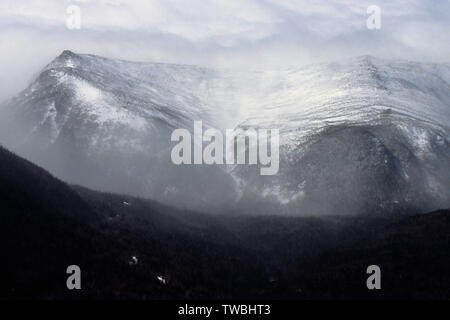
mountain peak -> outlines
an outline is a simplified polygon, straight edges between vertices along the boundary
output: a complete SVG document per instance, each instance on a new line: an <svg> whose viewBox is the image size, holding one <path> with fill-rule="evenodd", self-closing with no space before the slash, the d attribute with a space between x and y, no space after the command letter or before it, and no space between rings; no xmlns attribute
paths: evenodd
<svg viewBox="0 0 450 320"><path fill-rule="evenodd" d="M63 50L61 54L54 59L47 67L46 69L51 68L57 68L64 67L73 68L77 66L81 59L81 56L69 50Z"/></svg>
<svg viewBox="0 0 450 320"><path fill-rule="evenodd" d="M72 57L77 56L77 54L71 51L66 49L67 50L63 50L61 54L57 57L64 58L68 58Z"/></svg>
<svg viewBox="0 0 450 320"><path fill-rule="evenodd" d="M30 148L27 157L50 169L59 177L72 183L111 192L126 192L189 208L215 209L218 203L231 203L248 208L247 204L261 200L267 208L266 213L280 212L329 214L333 212L358 213L365 208L370 212L394 209L405 204L426 210L449 206L450 198L444 191L449 189L450 174L441 169L449 167L449 131L450 71L438 65L432 67L412 62L395 62L365 55L333 63L283 70L278 73L254 71L225 71L178 65L130 62L87 54L77 54L65 49L27 89L2 108L14 116L0 119L0 140L5 140L3 132L8 134L7 145L13 149ZM217 166L191 170L170 163L170 137L175 127L191 130L195 120L202 120L206 127L224 128L280 128L280 173L270 180L261 178L255 167L235 166L229 169ZM190 180L196 180L198 193L186 191ZM371 186L355 193L365 181ZM212 181L220 184L220 188L211 188ZM425 203L436 203L428 208ZM20 121L20 127L11 121Z"/></svg>

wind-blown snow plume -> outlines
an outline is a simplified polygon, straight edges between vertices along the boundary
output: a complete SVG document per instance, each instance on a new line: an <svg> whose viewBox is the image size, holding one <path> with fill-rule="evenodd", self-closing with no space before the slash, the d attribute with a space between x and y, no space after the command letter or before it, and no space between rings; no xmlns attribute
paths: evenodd
<svg viewBox="0 0 450 320"><path fill-rule="evenodd" d="M375 59L367 55L337 63L312 65L307 67L247 72L182 65L125 62L65 51L47 66L25 90L2 106L2 110L10 114L3 125L2 142L35 161L67 181L102 190L135 194L190 208L210 210L237 208L242 211L307 215L324 214L355 214L365 212L390 212L403 209L430 210L450 205L448 192L450 185L449 131L450 115L450 65ZM174 128L190 128L195 120L202 120L206 127L280 129L280 171L276 176L261 177L258 165L212 166L176 166L170 160L170 135Z"/></svg>

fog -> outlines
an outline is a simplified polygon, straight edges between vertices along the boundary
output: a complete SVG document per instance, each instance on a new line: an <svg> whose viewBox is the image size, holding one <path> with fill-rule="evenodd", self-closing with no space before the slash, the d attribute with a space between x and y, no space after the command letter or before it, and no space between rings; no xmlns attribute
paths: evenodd
<svg viewBox="0 0 450 320"><path fill-rule="evenodd" d="M450 27L450 1L431 2L423 0L409 1L376 1L381 10L381 30L370 30L366 28L367 8L373 1L342 0L338 1L276 0L258 1L254 0L238 1L223 0L211 1L191 0L187 1L175 0L130 1L112 0L77 0L69 1L43 0L39 1L23 0L1 1L0 9L0 102L23 89L32 77L47 63L65 49L81 53L91 53L109 57L139 61L152 61L238 68L265 68L306 64L339 59L350 56L369 54L379 57L396 58L436 62L448 61L450 54L450 42L447 34ZM69 5L80 7L80 29L69 29L66 25Z"/></svg>
<svg viewBox="0 0 450 320"><path fill-rule="evenodd" d="M222 112L229 106L235 122L229 128L259 117L259 126L286 130L282 140L287 141L304 128L301 122L292 124L290 120L302 119L301 109L315 108L311 114L318 119L320 108L339 113L338 104L354 109L359 101L365 117L373 100L392 108L382 111L381 116L392 119L391 112L405 96L405 111L416 107L448 108L448 98L448 66L435 67L438 73L420 64L402 65L389 69L395 59L429 62L449 62L450 2L430 3L426 1L378 1L381 14L380 29L371 30L366 26L368 1L298 1L294 0L138 1L105 0L101 1L42 1L3 1L0 5L0 101L7 99L24 89L44 67L64 50L132 61L160 62L206 66L212 70L177 66L145 67L116 68L124 63L68 54L74 59L92 59L72 68L65 60L62 67L68 69L58 75L44 74L37 87L0 106L0 137L5 146L49 170L62 180L99 190L147 197L190 209L230 208L229 204L238 202L243 211L255 212L299 214L299 207L307 208L300 213L329 214L336 210L346 214L360 213L368 208L391 210L411 205L413 198L415 207L430 210L438 203L448 204L448 194L440 194L448 188L448 129L423 128L421 122L404 124L416 128L413 133L397 133L398 127L383 124L378 132L374 129L331 131L330 137L319 135L305 157L299 140L283 148L280 175L271 178L261 177L257 167L177 167L169 161L170 149L169 138L173 128L179 128L181 120L199 120L197 109L205 116L207 106L217 122L223 121ZM104 107L103 114L108 114L115 106L139 118L142 104L147 106L149 130L143 133L132 125L119 125L113 130L105 123L97 123L98 115L88 112ZM324 68L278 70L283 68L304 66L310 64L344 60L349 63L339 76L334 64ZM58 81L66 72L87 86L102 93L87 100L77 83ZM65 25L72 12L74 6L80 10L80 29L72 29ZM414 155L417 140L434 152L427 152L434 161ZM22 127L5 114L8 110L22 110ZM62 133L54 144L51 131L57 127ZM375 57L352 60L348 58L367 54ZM333 85L319 86L322 80L336 81ZM379 120L379 110L372 110L373 121ZM412 172L398 170L402 166L416 169ZM411 97L427 97L423 104ZM390 103L393 91L401 96ZM286 106L294 108L286 113L280 108ZM264 108L269 111L265 117L259 113ZM401 139L405 141L401 147L394 142ZM446 111L438 116L446 120ZM64 126L69 117L73 122ZM377 67L387 70L379 73Z"/></svg>

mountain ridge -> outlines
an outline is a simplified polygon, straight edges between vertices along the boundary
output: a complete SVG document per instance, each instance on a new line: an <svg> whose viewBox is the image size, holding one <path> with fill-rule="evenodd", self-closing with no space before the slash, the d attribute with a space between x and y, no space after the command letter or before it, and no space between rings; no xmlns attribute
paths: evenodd
<svg viewBox="0 0 450 320"><path fill-rule="evenodd" d="M262 201L271 212L306 215L325 214L331 210L319 200L322 195L344 211L355 213L368 206L388 211L399 204L429 211L450 203L444 191L448 185L450 114L450 68L446 65L391 61L363 56L340 62L274 71L222 71L186 65L129 62L64 51L48 65L27 89L2 106L3 122L0 127L2 142L21 155L34 161L66 181L100 190L125 193L152 198L182 207L209 211L226 207L249 212ZM281 152L280 174L270 178L259 177L257 166L212 166L194 167L173 165L170 160L170 136L173 128L191 129L195 120L202 120L205 127L228 128L275 128L280 130ZM341 169L348 177L336 175L329 149L341 158ZM353 199L355 192L361 191L360 185L375 183L374 187ZM387 181L395 186L390 196ZM348 141L359 141L357 150ZM415 202L416 194L426 194Z"/></svg>

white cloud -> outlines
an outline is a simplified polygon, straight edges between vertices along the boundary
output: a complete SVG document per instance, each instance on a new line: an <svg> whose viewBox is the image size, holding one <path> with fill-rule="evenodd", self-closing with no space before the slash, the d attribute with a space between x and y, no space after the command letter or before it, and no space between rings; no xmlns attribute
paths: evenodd
<svg viewBox="0 0 450 320"><path fill-rule="evenodd" d="M126 59L200 64L205 65L218 64L244 66L259 64L303 64L320 60L337 59L351 55L366 54L388 57L434 61L448 61L450 54L450 43L448 35L450 28L450 1L406 0L391 1L339 0L332 1L300 0L64 0L2 0L0 4L0 67L4 71L0 75L0 99L23 87L30 76L61 51L67 49ZM382 14L382 29L374 31L366 29L367 7L373 4L380 6ZM65 26L67 15L66 10L69 5L77 5L81 7L82 30L68 30Z"/></svg>

